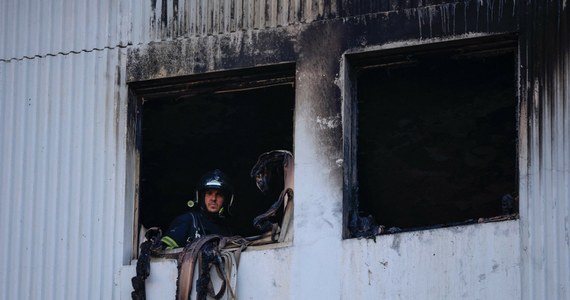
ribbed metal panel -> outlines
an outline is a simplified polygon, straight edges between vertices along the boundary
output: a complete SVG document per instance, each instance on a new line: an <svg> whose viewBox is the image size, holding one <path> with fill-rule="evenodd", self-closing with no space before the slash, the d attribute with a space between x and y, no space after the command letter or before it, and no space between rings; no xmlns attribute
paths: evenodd
<svg viewBox="0 0 570 300"><path fill-rule="evenodd" d="M325 18L331 18L335 16L337 11L337 1L315 0L157 0L151 2L151 6L145 5L132 6L137 10L133 15L133 40L144 43L151 41L163 40L184 37L212 35L245 30L253 30L278 27L296 23L303 23Z"/></svg>
<svg viewBox="0 0 570 300"><path fill-rule="evenodd" d="M0 25L3 29L0 38L0 61L52 55L93 51L108 48L124 47L131 44L144 44L155 41L169 40L187 37L214 35L247 30L259 30L327 19L382 12L397 11L418 17L422 23L427 21L421 19L431 17L430 12L440 4L442 8L442 17L455 14L456 4L462 3L465 8L481 10L481 15L488 19L501 18L504 1L498 1L498 14L494 15L495 10L490 9L496 1L463 0L447 1L435 0L413 1L389 0L368 1L360 0L155 0L147 1L123 0L116 1L108 0L97 1L75 0L36 1L30 0L9 0L0 2Z"/></svg>
<svg viewBox="0 0 570 300"><path fill-rule="evenodd" d="M385 0L370 1L366 0L154 0L143 4L133 2L129 5L133 6L132 24L132 40L134 44L145 44L149 42L208 35L226 34L238 31L261 30L312 22L321 20L382 13L395 12L405 14L410 18L418 18L420 25L425 25L427 30L432 28L433 18L440 18L445 31L455 32L455 20L466 16L468 11L475 11L482 28L506 16L514 15L514 0L489 1L477 0L427 0L419 1ZM457 28L458 32L464 28Z"/></svg>
<svg viewBox="0 0 570 300"><path fill-rule="evenodd" d="M30 0L8 0L0 2L0 24L3 36L0 36L0 59L20 59L27 57L54 55L60 53L91 51L95 49L111 48L127 44L127 34L130 28L130 2L126 1L100 0L101 1L71 0L37 1Z"/></svg>
<svg viewBox="0 0 570 300"><path fill-rule="evenodd" d="M0 187L0 229L4 242L0 246L0 299L113 299L114 278L123 262L124 198L124 154L124 124L119 123L120 95L126 91L124 83L120 85L119 71L124 69L124 50L115 49L6 62L0 62Z"/></svg>
<svg viewBox="0 0 570 300"><path fill-rule="evenodd" d="M523 299L570 299L570 39L570 8L565 0L547 0L524 3L522 16L526 16L521 23L521 60L523 101L521 125L526 132L523 136L523 151L529 154L522 159L522 179L521 184L522 260L523 271L522 276Z"/></svg>

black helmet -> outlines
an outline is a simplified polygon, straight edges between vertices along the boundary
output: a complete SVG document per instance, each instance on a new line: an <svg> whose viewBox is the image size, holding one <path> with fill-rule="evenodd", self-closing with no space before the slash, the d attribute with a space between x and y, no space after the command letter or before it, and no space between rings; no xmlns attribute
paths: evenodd
<svg viewBox="0 0 570 300"><path fill-rule="evenodd" d="M204 196L204 191L208 189L216 189L221 190L224 195L224 202L219 214L223 215L226 213L230 214L230 210L233 203L233 188L231 184L227 175L218 169L215 169L204 174L200 180L196 188L196 199L200 205L201 209L205 209Z"/></svg>

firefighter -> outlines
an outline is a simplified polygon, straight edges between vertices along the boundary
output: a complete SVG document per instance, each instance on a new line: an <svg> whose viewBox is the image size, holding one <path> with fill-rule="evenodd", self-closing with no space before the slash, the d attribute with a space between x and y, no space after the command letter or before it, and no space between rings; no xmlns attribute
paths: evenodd
<svg viewBox="0 0 570 300"><path fill-rule="evenodd" d="M205 174L200 180L196 189L196 203L192 201L187 202L191 210L177 217L170 225L169 229L161 239L164 248L170 249L182 247L196 239L209 234L214 234L231 237L232 233L227 221L227 217L233 201L233 190L228 178L222 171L216 169ZM194 208L198 205L198 209Z"/></svg>

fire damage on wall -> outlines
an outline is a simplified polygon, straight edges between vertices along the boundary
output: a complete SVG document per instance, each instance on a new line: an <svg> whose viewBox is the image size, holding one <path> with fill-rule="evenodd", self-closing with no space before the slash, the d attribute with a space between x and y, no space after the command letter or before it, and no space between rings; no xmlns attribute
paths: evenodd
<svg viewBox="0 0 570 300"><path fill-rule="evenodd" d="M568 39L549 39L544 33L548 29L563 37L568 30L569 11L565 1L523 2L507 1L384 1L373 7L361 1L346 1L307 22L295 19L287 25L247 27L226 31L193 32L194 37L148 45L129 51L128 81L141 88L150 83L165 86L183 76L289 63L294 65L292 84L272 86L255 91L242 90L219 94L213 86L208 93L174 97L167 91L148 98L146 111L148 124L152 124L152 115L161 116L155 124L168 123L189 106L188 115L199 118L194 112L200 105L221 110L228 118L248 112L232 105L234 100L246 103L252 98L277 97L290 113L280 121L287 125L273 129L280 137L276 139L261 134L258 138L268 141L268 146L293 150L294 129L303 131L314 150L303 149L305 153L315 151L325 160L323 172L344 196L341 209L332 205L333 213L342 212L344 237L372 237L377 234L514 218L518 217L519 182L530 152L535 165L549 162L537 157L546 151L562 152L548 148L540 131L558 132L549 126L560 126L560 109L568 88L563 86L568 66ZM142 193L161 193L161 186L147 186L146 177L156 182L165 181L153 176L160 164L175 166L176 159L166 162L152 151L160 145L151 143L150 148L143 151ZM162 140L160 128L145 128L150 140ZM262 105L252 108L256 117L269 113L272 107ZM149 211L141 214L141 222L160 223ZM196 145L174 137L160 143ZM255 121L235 122L238 131L253 125ZM478 44L487 44L487 49L468 50ZM172 178L183 176L181 168L174 171ZM185 123L170 126L192 130ZM173 146L173 156L185 155ZM184 135L186 130L166 129ZM171 197L187 198L182 192ZM191 134L203 137L201 129ZM270 144L277 141L288 140L286 144ZM245 161L236 160L236 165L246 165ZM173 179L184 183L193 180ZM264 145L253 150L261 152ZM214 119L216 114L205 113Z"/></svg>
<svg viewBox="0 0 570 300"><path fill-rule="evenodd" d="M281 148L293 151L294 122L302 122L325 157L333 158L328 162L330 181L338 183L339 192L344 191L343 216L344 238L378 234L378 227L397 231L477 221L486 218L517 214L517 132L516 35L509 35L517 30L517 8L512 1L502 1L497 5L474 1L454 1L447 3L400 3L368 7L361 2L343 6L341 13L310 23L298 23L255 30L221 31L185 39L152 44L129 51L128 79L139 93L145 94L145 86L153 86L152 98L147 94L142 110L141 187L140 191L141 221L146 226L166 226L167 220L183 207L197 175L203 171L205 162L194 157L206 155L221 158L222 166L238 179L240 188L255 189L245 171L260 153L269 149ZM206 93L192 94L192 76L281 64L292 64L294 69L290 84L259 89L218 93L223 72L210 82ZM467 48L497 34L509 43L471 57L458 55ZM239 223L240 233L249 234L253 232L246 220L260 211L255 206L243 204L256 197L245 191ZM415 56L413 63L377 63L399 51ZM353 74L343 78L343 53L365 53L365 55L347 55L348 64L358 65ZM211 134L216 132L229 141L207 148L201 145L212 144ZM354 87L353 99L342 99L344 85ZM367 14L351 15L363 9L375 10ZM415 55L435 45L428 55ZM347 116L346 104L355 106ZM226 153L232 153L240 159L230 159ZM344 173L334 172L341 165ZM172 90L173 81L181 82ZM269 127L260 130L260 123Z"/></svg>

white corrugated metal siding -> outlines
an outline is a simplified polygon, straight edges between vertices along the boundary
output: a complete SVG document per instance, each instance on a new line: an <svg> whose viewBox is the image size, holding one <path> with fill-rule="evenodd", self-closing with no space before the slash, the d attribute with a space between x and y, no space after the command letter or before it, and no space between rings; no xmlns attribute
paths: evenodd
<svg viewBox="0 0 570 300"><path fill-rule="evenodd" d="M0 245L0 299L111 299L114 292L114 276L123 262L123 229L125 216L124 201L124 124L119 123L119 112L124 111L119 95L125 92L124 84L119 86L119 71L124 69L124 48L6 62L0 63L0 118L1 122L0 149L0 202L0 230L5 242Z"/></svg>
<svg viewBox="0 0 570 300"><path fill-rule="evenodd" d="M0 2L0 25L3 29L0 38L0 59L5 60L39 56L53 55L107 48L123 47L130 44L139 44L182 37L226 33L243 30L261 29L288 25L294 23L314 21L318 19L334 17L337 9L334 1L314 0L190 0L118 1L104 0L100 1L70 0L41 1L25 0L19 1L9 0Z"/></svg>
<svg viewBox="0 0 570 300"><path fill-rule="evenodd" d="M182 0L157 0L148 5L133 5L133 40L137 43L141 43L185 37L201 36L228 33L245 30L253 30L278 27L296 23L303 23L325 18L331 18L338 14L336 1L314 0Z"/></svg>
<svg viewBox="0 0 570 300"><path fill-rule="evenodd" d="M31 0L7 0L0 2L0 26L2 30L0 34L0 59L20 59L26 57L53 55L64 53L87 51L95 49L112 48L127 44L128 37L126 36L130 29L130 1L123 1L101 0L100 1L72 0L37 1Z"/></svg>
<svg viewBox="0 0 570 300"><path fill-rule="evenodd" d="M524 17L521 26L521 56L523 113L520 126L525 130L523 148L529 155L522 158L521 205L522 285L524 299L570 299L570 39L570 8L564 0L549 0L526 3Z"/></svg>

